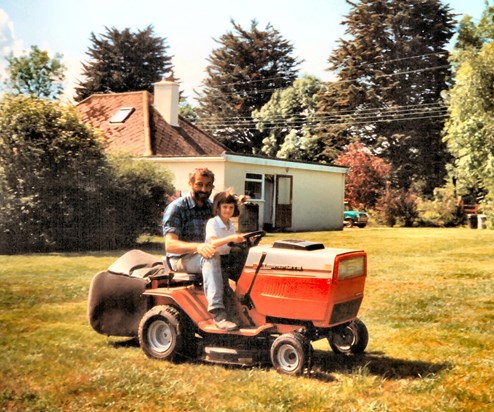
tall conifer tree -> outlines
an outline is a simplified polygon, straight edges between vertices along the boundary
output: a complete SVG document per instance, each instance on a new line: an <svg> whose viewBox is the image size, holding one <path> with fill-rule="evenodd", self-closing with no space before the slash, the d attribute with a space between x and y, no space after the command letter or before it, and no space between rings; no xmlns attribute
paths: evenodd
<svg viewBox="0 0 494 412"><path fill-rule="evenodd" d="M217 42L220 46L213 51L208 59L207 76L204 82L203 96L199 97L199 125L208 131L232 150L245 153L259 153L262 146L262 134L255 129L251 114L253 110L261 108L270 98L274 91L291 85L297 76L297 67L302 61L292 56L294 48L270 23L262 30L258 28L255 19L251 23L250 30L246 30L232 20L233 30L221 36Z"/></svg>
<svg viewBox="0 0 494 412"><path fill-rule="evenodd" d="M87 53L90 58L89 62L83 63L83 73L85 78L76 89L75 101L80 101L94 93L103 93L137 91L145 90L152 92L154 83L160 80L172 70L171 56L166 55L167 48L166 39L155 36L152 27L148 27L133 34L128 27L121 32L115 28L106 29L106 33L98 37L92 32L90 39L92 44Z"/></svg>
<svg viewBox="0 0 494 412"><path fill-rule="evenodd" d="M326 116L322 130L327 139L326 146L328 152L336 153L353 140L359 139L393 165L396 186L407 190L413 185L424 194L431 194L434 188L442 185L446 174L445 166L450 157L440 135L446 118L440 93L447 89L450 72L446 47L453 33L453 18L448 6L443 5L440 0L368 0L346 1L353 7L343 24L347 26L347 38L339 40L339 45L329 60L331 69L339 73L339 81L329 86L329 90L322 98L319 108L321 116Z"/></svg>

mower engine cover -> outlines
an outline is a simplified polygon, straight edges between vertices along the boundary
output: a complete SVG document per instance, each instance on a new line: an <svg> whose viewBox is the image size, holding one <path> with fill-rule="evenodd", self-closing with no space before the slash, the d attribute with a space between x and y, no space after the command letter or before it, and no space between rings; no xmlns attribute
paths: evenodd
<svg viewBox="0 0 494 412"><path fill-rule="evenodd" d="M360 250L325 248L322 244L295 240L284 240L271 245L264 245L251 248L245 265L244 272L237 286L237 290L241 294L248 290L256 271L258 272L251 294L251 298L257 310L268 318L307 320L319 327L329 327L350 320L356 316L362 300L367 272L366 253ZM257 268L263 254L266 255L261 268Z"/></svg>

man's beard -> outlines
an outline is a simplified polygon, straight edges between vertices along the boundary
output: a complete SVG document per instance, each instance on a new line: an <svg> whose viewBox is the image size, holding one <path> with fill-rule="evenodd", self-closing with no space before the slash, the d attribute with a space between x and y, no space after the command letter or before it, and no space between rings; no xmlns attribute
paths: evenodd
<svg viewBox="0 0 494 412"><path fill-rule="evenodd" d="M193 195L195 200L197 201L204 202L210 197L211 193L212 192L200 191L193 191Z"/></svg>

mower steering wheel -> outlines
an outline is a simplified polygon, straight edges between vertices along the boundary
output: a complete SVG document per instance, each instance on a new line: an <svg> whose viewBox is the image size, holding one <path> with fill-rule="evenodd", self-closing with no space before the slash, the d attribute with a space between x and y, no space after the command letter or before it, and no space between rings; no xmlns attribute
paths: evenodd
<svg viewBox="0 0 494 412"><path fill-rule="evenodd" d="M258 230L260 231L255 231L243 234L242 236L246 239L246 242L249 247L253 247L258 245L262 237L266 236L266 232L262 230Z"/></svg>

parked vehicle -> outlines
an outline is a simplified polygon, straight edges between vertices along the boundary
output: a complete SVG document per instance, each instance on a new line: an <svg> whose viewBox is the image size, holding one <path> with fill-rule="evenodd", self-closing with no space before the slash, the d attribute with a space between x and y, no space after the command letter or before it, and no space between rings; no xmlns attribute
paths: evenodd
<svg viewBox="0 0 494 412"><path fill-rule="evenodd" d="M98 273L91 282L88 304L89 321L94 330L104 335L138 337L142 350L150 358L173 361L195 359L214 363L244 365L259 365L271 363L278 372L290 375L300 375L308 367L312 351L311 342L326 338L335 353L352 354L364 352L368 342L368 332L365 325L357 316L364 294L364 288L367 272L367 254L361 250L325 248L321 243L297 240L282 240L270 245L258 245L265 232L261 231L248 234L237 283L232 282L227 304L229 313L234 313L241 329L230 332L217 328L208 310L200 275L171 272L161 258L138 250L130 251L120 258L105 271Z"/></svg>
<svg viewBox="0 0 494 412"><path fill-rule="evenodd" d="M351 227L356 226L360 228L364 228L368 222L368 215L366 212L360 211L355 210L349 202L345 202L344 207L344 225L347 227Z"/></svg>

